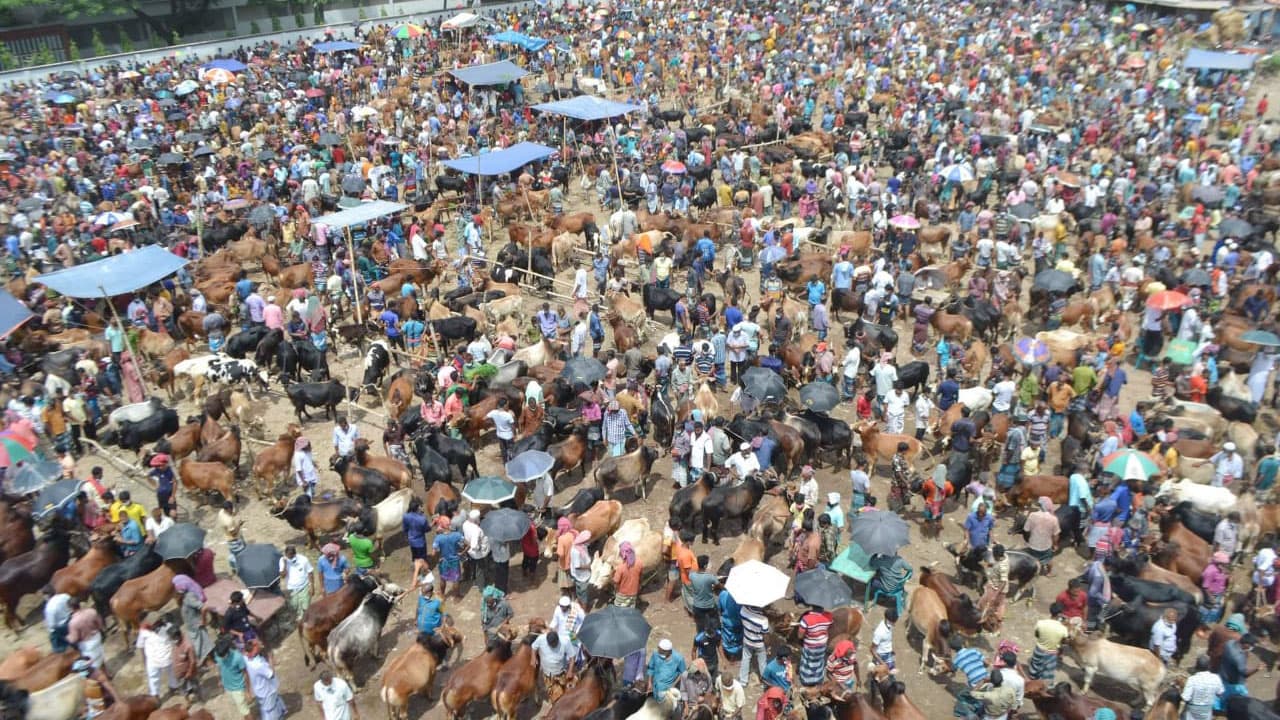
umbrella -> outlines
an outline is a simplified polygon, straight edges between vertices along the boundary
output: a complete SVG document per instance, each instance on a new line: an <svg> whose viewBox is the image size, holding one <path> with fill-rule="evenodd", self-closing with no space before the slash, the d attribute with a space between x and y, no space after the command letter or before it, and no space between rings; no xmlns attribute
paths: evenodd
<svg viewBox="0 0 1280 720"><path fill-rule="evenodd" d="M1158 88L1169 91L1176 91L1180 89L1180 83L1174 79L1169 77L1165 77L1158 80L1156 84Z"/></svg>
<svg viewBox="0 0 1280 720"><path fill-rule="evenodd" d="M668 160L661 165L661 171L672 174L681 174L686 173L687 169L684 163L674 160Z"/></svg>
<svg viewBox="0 0 1280 720"><path fill-rule="evenodd" d="M18 210L24 212L29 212L41 209L43 206L43 201L40 197L30 197L24 198L17 203Z"/></svg>
<svg viewBox="0 0 1280 720"><path fill-rule="evenodd" d="M368 106L357 106L350 111L354 120L359 121L365 118L377 116L379 114L377 110Z"/></svg>
<svg viewBox="0 0 1280 720"><path fill-rule="evenodd" d="M170 152L161 154L157 160L157 163L163 165L179 165L184 162L184 158L179 154Z"/></svg>
<svg viewBox="0 0 1280 720"><path fill-rule="evenodd" d="M130 219L130 216L126 214L112 211L108 211L100 214L94 219L93 224L98 226L105 225L113 225L122 221Z"/></svg>
<svg viewBox="0 0 1280 720"><path fill-rule="evenodd" d="M509 508L500 508L486 513L481 522L481 528L490 540L496 542L510 542L522 539L530 527L530 518L523 512Z"/></svg>
<svg viewBox="0 0 1280 720"><path fill-rule="evenodd" d="M1208 272L1201 268L1191 268L1183 277L1183 283L1189 286L1196 287L1205 287L1211 285L1211 278Z"/></svg>
<svg viewBox="0 0 1280 720"><path fill-rule="evenodd" d="M750 395L760 401L779 401L786 396L786 385L780 375L766 368L752 367L743 374L744 390Z"/></svg>
<svg viewBox="0 0 1280 720"><path fill-rule="evenodd" d="M16 159L16 155L12 153L8 152L0 152L0 162L10 162Z"/></svg>
<svg viewBox="0 0 1280 720"><path fill-rule="evenodd" d="M157 539L155 545L155 550L163 559L168 560L187 558L204 547L205 531L197 525L190 523L178 523L161 534Z"/></svg>
<svg viewBox="0 0 1280 720"><path fill-rule="evenodd" d="M1240 339L1246 342L1269 347L1280 347L1280 336L1268 331L1254 329L1241 334Z"/></svg>
<svg viewBox="0 0 1280 720"><path fill-rule="evenodd" d="M36 516L41 517L56 510L75 497L84 482L74 479L66 479L43 488L36 497L33 506L33 512Z"/></svg>
<svg viewBox="0 0 1280 720"><path fill-rule="evenodd" d="M267 149L263 149L258 153L257 158L260 162L268 162L276 159L277 155L273 150Z"/></svg>
<svg viewBox="0 0 1280 720"><path fill-rule="evenodd" d="M1191 194L1192 199L1203 203L1212 205L1222 201L1225 195L1225 191L1221 188L1217 186L1209 186L1197 185L1192 189Z"/></svg>
<svg viewBox="0 0 1280 720"><path fill-rule="evenodd" d="M1132 30L1139 32L1147 32L1151 29L1150 26L1145 23L1138 23L1132 26Z"/></svg>
<svg viewBox="0 0 1280 720"><path fill-rule="evenodd" d="M0 432L0 440L8 440L16 443L23 449L34 452L38 441L32 429L25 427L11 427Z"/></svg>
<svg viewBox="0 0 1280 720"><path fill-rule="evenodd" d="M173 122L183 121L187 119L187 113L180 111L175 111L167 114L166 117L167 120Z"/></svg>
<svg viewBox="0 0 1280 720"><path fill-rule="evenodd" d="M326 91L320 88L313 88L315 87L306 89L304 95L308 98L317 98L326 96Z"/></svg>
<svg viewBox="0 0 1280 720"><path fill-rule="evenodd" d="M1067 172L1059 172L1057 175L1057 181L1064 186L1074 188L1079 188L1081 185L1081 181L1079 177L1073 173Z"/></svg>
<svg viewBox="0 0 1280 720"><path fill-rule="evenodd" d="M337 52L352 51L360 49L361 44L349 41L331 41L318 43L313 46L314 50L319 53L330 53Z"/></svg>
<svg viewBox="0 0 1280 720"><path fill-rule="evenodd" d="M215 150L208 146L201 146L194 151L193 154L194 157L203 157L215 154Z"/></svg>
<svg viewBox="0 0 1280 720"><path fill-rule="evenodd" d="M1025 337L1020 339L1015 343L1014 354L1022 363L1029 365L1038 365L1047 362L1050 356L1050 348L1046 343L1031 337Z"/></svg>
<svg viewBox="0 0 1280 720"><path fill-rule="evenodd" d="M24 495L41 489L62 476L62 469L58 462L42 461L22 462L13 472L6 473L5 482L9 491L17 495ZM36 504L37 509L41 506Z"/></svg>
<svg viewBox="0 0 1280 720"><path fill-rule="evenodd" d="M1033 283L1033 287L1051 292L1065 292L1071 288L1075 283L1074 278L1069 274L1063 271L1052 268L1041 271L1035 277Z"/></svg>
<svg viewBox="0 0 1280 720"><path fill-rule="evenodd" d="M921 223L915 216L902 214L894 216L889 220L889 224L895 227L903 229L917 229L921 227Z"/></svg>
<svg viewBox="0 0 1280 720"><path fill-rule="evenodd" d="M127 219L113 225L108 228L107 233L116 232L130 229L139 225L138 221L131 219Z"/></svg>
<svg viewBox="0 0 1280 720"><path fill-rule="evenodd" d="M244 208L249 206L249 201L244 198L237 198L230 200L223 204L223 208L229 210L234 210Z"/></svg>
<svg viewBox="0 0 1280 720"><path fill-rule="evenodd" d="M567 379L573 384L589 385L604 378L607 372L605 366L595 358L583 356L577 356L566 361L560 377Z"/></svg>
<svg viewBox="0 0 1280 720"><path fill-rule="evenodd" d="M178 136L178 140L183 143L188 143L193 144L201 142L205 137L202 133L191 131L187 131Z"/></svg>
<svg viewBox="0 0 1280 720"><path fill-rule="evenodd" d="M188 79L180 82L174 90L174 94L178 96L183 96L191 93L198 89L199 85L196 81Z"/></svg>
<svg viewBox="0 0 1280 720"><path fill-rule="evenodd" d="M275 215L272 209L269 205L259 205L251 210L247 217L248 222L258 227L267 227L272 225L275 219Z"/></svg>
<svg viewBox="0 0 1280 720"><path fill-rule="evenodd" d="M177 101L170 97L159 97L163 93L168 91L162 91L162 93L156 93L158 99L157 104L161 107L172 107L177 105Z"/></svg>
<svg viewBox="0 0 1280 720"><path fill-rule="evenodd" d="M120 79L136 79L142 77L141 73L132 70L128 70L121 73L117 76Z"/></svg>
<svg viewBox="0 0 1280 720"><path fill-rule="evenodd" d="M217 85L223 85L232 83L237 79L233 72L224 69L214 68L203 73L203 79L207 82Z"/></svg>
<svg viewBox="0 0 1280 720"><path fill-rule="evenodd" d="M219 69L235 73L246 70L248 66L237 60L229 58L215 58L203 66L208 69Z"/></svg>
<svg viewBox="0 0 1280 720"><path fill-rule="evenodd" d="M551 469L555 462L555 458L546 452L539 450L527 450L512 458L505 466L508 477L514 482L527 482L538 478L544 475Z"/></svg>
<svg viewBox="0 0 1280 720"><path fill-rule="evenodd" d="M1245 220L1233 217L1225 219L1219 224L1218 229L1219 235L1223 237L1244 238L1250 236L1254 230L1253 226Z"/></svg>
<svg viewBox="0 0 1280 720"><path fill-rule="evenodd" d="M794 596L798 603L831 609L852 604L852 592L842 577L822 566L818 566L814 569L797 574L794 580Z"/></svg>
<svg viewBox="0 0 1280 720"><path fill-rule="evenodd" d="M620 659L646 647L651 628L649 623L640 611L634 608L625 608L611 605L586 615L577 633L577 638L592 656Z"/></svg>
<svg viewBox="0 0 1280 720"><path fill-rule="evenodd" d="M760 41L763 37L761 33L757 32L752 32L747 35L747 39L752 42Z"/></svg>
<svg viewBox="0 0 1280 720"><path fill-rule="evenodd" d="M768 564L755 560L750 560L744 563L736 565L730 571L725 587L733 598L740 604L755 607L764 607L784 597L790 580L788 576L780 570Z"/></svg>
<svg viewBox="0 0 1280 720"><path fill-rule="evenodd" d="M953 183L962 183L972 181L975 177L972 169L966 165L957 164L953 164L942 169L939 174L947 181Z"/></svg>
<svg viewBox="0 0 1280 720"><path fill-rule="evenodd" d="M515 485L499 477L491 476L481 476L467 483L464 487L462 493L463 498L474 504L487 505L495 505L514 498L516 490Z"/></svg>
<svg viewBox="0 0 1280 720"><path fill-rule="evenodd" d="M391 34L398 39L412 39L420 37L425 33L424 29L420 26L411 23L408 23L397 26L391 30Z"/></svg>
<svg viewBox="0 0 1280 720"><path fill-rule="evenodd" d="M818 412L828 412L839 404L839 394L834 385L827 382L811 382L800 388L799 393L801 404L808 409Z"/></svg>
<svg viewBox="0 0 1280 720"><path fill-rule="evenodd" d="M274 545L262 543L256 543L248 545L236 555L237 565L237 574L248 589L270 588L279 581L279 564L282 557L281 553Z"/></svg>
<svg viewBox="0 0 1280 720"><path fill-rule="evenodd" d="M1146 303L1147 307L1164 311L1180 309L1192 303L1191 298L1187 295L1177 291L1169 290L1162 290L1148 297Z"/></svg>
<svg viewBox="0 0 1280 720"><path fill-rule="evenodd" d="M633 36L628 30L622 30L617 32L615 37L618 39L623 40L631 39Z"/></svg>
<svg viewBox="0 0 1280 720"><path fill-rule="evenodd" d="M868 555L893 555L903 546L909 543L909 526L898 514L886 511L876 511L857 514L851 521L851 534L853 542L857 543Z"/></svg>
<svg viewBox="0 0 1280 720"><path fill-rule="evenodd" d="M329 132L321 133L318 143L323 146L339 146L343 144L342 138L335 133Z"/></svg>
<svg viewBox="0 0 1280 720"><path fill-rule="evenodd" d="M1174 339L1170 341L1165 350L1163 357L1170 359L1174 363L1182 365L1191 365L1195 360L1194 352L1197 347L1197 343L1189 340Z"/></svg>
<svg viewBox="0 0 1280 720"><path fill-rule="evenodd" d="M53 103L61 105L72 104L76 102L77 98L73 95L69 93L59 93L51 99Z"/></svg>
<svg viewBox="0 0 1280 720"><path fill-rule="evenodd" d="M1009 213L1016 218L1023 220L1029 220L1037 216L1039 213L1035 207L1029 203L1021 203L1009 209Z"/></svg>
<svg viewBox="0 0 1280 720"><path fill-rule="evenodd" d="M1146 453L1130 448L1125 448L1104 457L1102 463L1104 472L1110 473L1124 480L1132 479L1143 481L1160 471L1157 463Z"/></svg>
<svg viewBox="0 0 1280 720"><path fill-rule="evenodd" d="M346 194L354 196L358 195L364 191L365 187L365 181L360 175L352 174L344 177L341 181L341 189Z"/></svg>

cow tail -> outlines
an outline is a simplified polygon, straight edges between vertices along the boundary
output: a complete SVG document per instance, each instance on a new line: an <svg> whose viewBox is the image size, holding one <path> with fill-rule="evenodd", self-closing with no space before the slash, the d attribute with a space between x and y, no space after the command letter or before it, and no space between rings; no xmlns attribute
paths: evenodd
<svg viewBox="0 0 1280 720"><path fill-rule="evenodd" d="M933 459L932 454L928 447L921 440L920 445L921 452L926 455L926 463L931 464Z"/></svg>

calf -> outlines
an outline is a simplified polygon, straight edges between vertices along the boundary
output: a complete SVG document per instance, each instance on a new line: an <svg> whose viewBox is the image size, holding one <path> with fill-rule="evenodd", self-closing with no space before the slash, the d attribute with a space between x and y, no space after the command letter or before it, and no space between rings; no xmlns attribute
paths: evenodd
<svg viewBox="0 0 1280 720"><path fill-rule="evenodd" d="M604 491L606 498L610 497L616 490L629 487L638 488L642 498L647 500L647 480L654 461L659 454L656 447L647 444L643 444L635 450L621 456L604 458L595 468L594 475L596 486Z"/></svg>
<svg viewBox="0 0 1280 720"><path fill-rule="evenodd" d="M1084 673L1082 692L1087 693L1094 677L1098 674L1135 689L1143 696L1144 708L1154 703L1167 673L1165 666L1155 654L1144 648L1132 647L1101 638L1090 638L1074 627L1069 645L1077 656Z"/></svg>
<svg viewBox="0 0 1280 720"><path fill-rule="evenodd" d="M462 636L452 625L452 619L446 615L445 623L432 634L419 633L414 641L406 650L389 658L383 668L382 686L380 696L386 706L390 720L407 720L409 699L414 695L423 695L429 700L437 671L445 661L450 651L455 647L461 650Z"/></svg>
<svg viewBox="0 0 1280 720"><path fill-rule="evenodd" d="M277 441L257 454L254 459L251 475L257 482L259 497L270 496L281 475L290 471L296 439L301 435L300 427L295 424L289 424L284 433L277 437Z"/></svg>
<svg viewBox="0 0 1280 720"><path fill-rule="evenodd" d="M177 574L169 565L161 564L156 569L145 575L126 581L109 601L111 611L123 629L126 647L130 647L130 631L136 628L144 614L164 607L174 595L172 580Z"/></svg>
<svg viewBox="0 0 1280 720"><path fill-rule="evenodd" d="M336 420L337 414L337 406L345 400L347 396L346 388L334 379L324 383L287 383L285 387L286 394L295 410L299 423L303 423L309 416L305 408L312 407L324 407L326 419Z"/></svg>
<svg viewBox="0 0 1280 720"><path fill-rule="evenodd" d="M328 640L332 630L360 607L364 598L378 588L379 584L377 579L371 575L354 576L335 592L327 594L313 601L303 615L297 626L298 635L303 651L305 665L309 666L328 650Z"/></svg>
<svg viewBox="0 0 1280 720"><path fill-rule="evenodd" d="M951 633L951 625L947 618L947 608L935 591L921 584L910 595L907 610L911 627L922 636L921 661L918 671L924 671L928 662L931 672L949 670L950 654L949 640ZM942 664L940 668L933 665L930 660L936 655Z"/></svg>
<svg viewBox="0 0 1280 720"><path fill-rule="evenodd" d="M306 532L309 547L318 547L317 538L321 533L332 533L343 527L345 521L350 518L359 518L361 510L361 504L349 498L326 502L313 502L312 498L304 494L300 494L291 501L281 497L271 514L283 518L292 528Z"/></svg>
<svg viewBox="0 0 1280 720"><path fill-rule="evenodd" d="M491 705L500 720L515 720L520 706L535 690L537 683L538 657L531 646L538 636L531 632L521 643L517 651L500 668L494 679L494 685L490 695Z"/></svg>
<svg viewBox="0 0 1280 720"><path fill-rule="evenodd" d="M983 630L993 630L995 626L995 619L990 620L987 627L979 626L979 615L976 605L970 597L956 586L949 578L927 567L921 569L920 584L933 590L945 606L948 620L954 628L965 634L973 635Z"/></svg>
<svg viewBox="0 0 1280 720"><path fill-rule="evenodd" d="M214 492L218 492L225 501L235 502L235 471L221 462L204 462L194 461L188 458L179 463L178 474L184 488L190 490L198 490L207 495Z"/></svg>
<svg viewBox="0 0 1280 720"><path fill-rule="evenodd" d="M476 699L490 697L497 674L505 662L513 656L511 643L507 638L495 637L488 642L485 652L471 659L450 674L442 692L441 699L450 720L460 720L464 715L468 705Z"/></svg>
<svg viewBox="0 0 1280 720"><path fill-rule="evenodd" d="M390 583L386 583L365 597L359 609L345 619L329 633L327 655L331 664L344 679L353 684L357 684L353 672L354 662L362 657L376 655L382 630L396 602L403 593L399 587Z"/></svg>

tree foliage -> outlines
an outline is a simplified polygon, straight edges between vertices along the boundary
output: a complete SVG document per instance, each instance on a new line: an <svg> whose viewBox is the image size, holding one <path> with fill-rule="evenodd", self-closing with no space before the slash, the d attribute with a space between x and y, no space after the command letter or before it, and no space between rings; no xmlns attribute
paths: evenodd
<svg viewBox="0 0 1280 720"><path fill-rule="evenodd" d="M140 0L0 0L0 13L37 8L47 16L58 16L66 20L71 20L104 15L131 16L149 26L154 34L166 39L174 32L184 35L202 32L207 21L205 14L219 0L168 0L168 15L154 16L144 10L150 3Z"/></svg>

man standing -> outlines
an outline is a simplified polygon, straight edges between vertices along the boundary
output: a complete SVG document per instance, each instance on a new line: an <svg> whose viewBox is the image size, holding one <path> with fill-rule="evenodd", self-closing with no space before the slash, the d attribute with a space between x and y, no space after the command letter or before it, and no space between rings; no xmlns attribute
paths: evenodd
<svg viewBox="0 0 1280 720"><path fill-rule="evenodd" d="M467 518L462 525L462 533L467 549L467 561L464 570L464 580L472 580L476 582L477 587L482 588L488 584L489 574L488 561L490 553L490 547L489 540L480 526L480 510L473 509L468 512Z"/></svg>
<svg viewBox="0 0 1280 720"><path fill-rule="evenodd" d="M1024 528L1028 535L1027 543L1032 555L1041 563L1044 575L1048 576L1052 574L1052 563L1061 533L1060 522L1054 513L1055 507L1050 497L1043 496L1038 499L1038 509L1027 517Z"/></svg>
<svg viewBox="0 0 1280 720"><path fill-rule="evenodd" d="M1212 720L1214 706L1225 691L1224 684L1218 675L1210 671L1210 657L1202 654L1197 659L1195 665L1195 673L1186 680L1181 695L1183 705L1181 717L1187 720Z"/></svg>
<svg viewBox="0 0 1280 720"><path fill-rule="evenodd" d="M313 686L313 698L320 707L324 720L360 720L359 712L354 701L354 696L349 685L343 679L334 677L332 671L326 668L321 671L320 678Z"/></svg>
<svg viewBox="0 0 1280 720"><path fill-rule="evenodd" d="M965 521L963 527L966 532L966 543L967 551L984 550L989 546L994 522L992 517L988 515L986 503L979 503L975 511L972 511Z"/></svg>
<svg viewBox="0 0 1280 720"><path fill-rule="evenodd" d="M315 574L312 564L306 556L298 554L294 545L287 545L284 550L284 554L279 563L279 574L284 583L285 593L288 603L296 618L301 619L312 600L315 584Z"/></svg>
<svg viewBox="0 0 1280 720"><path fill-rule="evenodd" d="M670 639L664 638L658 642L658 649L651 655L646 668L646 675L648 679L652 696L659 700L663 699L667 691L679 683L687 669L686 661L681 654L674 650L673 645Z"/></svg>
<svg viewBox="0 0 1280 720"><path fill-rule="evenodd" d="M713 444L710 434L706 432L703 423L699 421L695 423L690 448L688 482L690 484L697 482L703 472L709 469L714 450Z"/></svg>
<svg viewBox="0 0 1280 720"><path fill-rule="evenodd" d="M1161 661L1168 665L1177 651L1177 626L1178 614L1175 609L1170 608L1165 611L1160 619L1153 624L1150 634L1149 649L1160 657Z"/></svg>
<svg viewBox="0 0 1280 720"><path fill-rule="evenodd" d="M717 606L717 598L716 587L718 581L715 574L708 571L709 559L708 555L701 555L696 558L697 562L697 570L690 573L689 580L690 591L688 597L690 605L689 609L695 621L696 628L700 631L707 631L716 625L715 618Z"/></svg>
<svg viewBox="0 0 1280 720"><path fill-rule="evenodd" d="M1210 458L1196 463L1196 467L1201 467L1207 464L1212 464L1214 468L1212 483L1213 487L1225 487L1234 481L1244 478L1244 465L1242 456L1236 450L1235 442L1225 442L1220 452L1216 453Z"/></svg>
<svg viewBox="0 0 1280 720"><path fill-rule="evenodd" d="M1063 642L1069 637L1069 628L1061 621L1063 608L1056 602L1050 605L1050 618L1039 620L1034 627L1035 646L1027 669L1030 678L1044 681L1049 685L1053 684Z"/></svg>
<svg viewBox="0 0 1280 720"><path fill-rule="evenodd" d="M568 685L573 680L572 665L573 656L569 644L562 642L559 633L548 631L536 639L531 646L538 658L547 700L553 703L563 695Z"/></svg>
<svg viewBox="0 0 1280 720"><path fill-rule="evenodd" d="M255 640L248 644L245 651L245 671L248 678L250 687L257 702L261 720L282 720L288 712L279 694L279 680L269 660L261 651L261 644Z"/></svg>
<svg viewBox="0 0 1280 720"><path fill-rule="evenodd" d="M748 684L753 657L763 683L767 658L767 651L763 637L769 632L770 624L768 619L760 608L744 605L739 607L743 635L742 654L737 682L745 688Z"/></svg>
<svg viewBox="0 0 1280 720"><path fill-rule="evenodd" d="M332 441L336 455L344 457L349 457L353 455L355 450L355 443L359 436L358 428L350 424L347 416L343 416L338 419L338 423L332 434Z"/></svg>
<svg viewBox="0 0 1280 720"><path fill-rule="evenodd" d="M507 397L499 397L498 406L486 415L486 419L493 422L496 436L500 446L501 458L504 463L510 460L510 454L511 444L514 440L515 424L515 418L508 408L509 403Z"/></svg>
<svg viewBox="0 0 1280 720"><path fill-rule="evenodd" d="M610 456L617 457L625 454L626 442L627 438L637 434L626 412L622 410L617 400L612 400L603 416L603 438L609 450Z"/></svg>
<svg viewBox="0 0 1280 720"><path fill-rule="evenodd" d="M45 590L47 598L44 609L44 619L50 639L51 651L55 653L61 653L70 647L67 637L68 633L68 626L72 616L71 596L65 593L55 593L51 586Z"/></svg>

